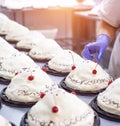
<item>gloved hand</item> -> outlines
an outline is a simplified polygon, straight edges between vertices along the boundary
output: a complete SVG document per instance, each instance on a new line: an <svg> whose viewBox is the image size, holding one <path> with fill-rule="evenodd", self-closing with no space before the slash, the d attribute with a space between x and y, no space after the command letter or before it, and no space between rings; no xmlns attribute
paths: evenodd
<svg viewBox="0 0 120 126"><path fill-rule="evenodd" d="M100 62L101 59L110 41L110 39L108 35L104 34L100 34L100 36L99 34L96 40L96 42L90 43L85 46L82 52L82 56L90 60L97 60L95 61ZM95 54L96 57L94 57Z"/></svg>

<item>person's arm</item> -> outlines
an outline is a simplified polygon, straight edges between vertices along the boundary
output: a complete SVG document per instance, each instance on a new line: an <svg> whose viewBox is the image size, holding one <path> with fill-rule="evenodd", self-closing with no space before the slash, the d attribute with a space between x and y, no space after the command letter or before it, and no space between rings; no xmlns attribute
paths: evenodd
<svg viewBox="0 0 120 126"><path fill-rule="evenodd" d="M109 36L110 37L110 41L112 41L115 36L115 35L117 28L114 27L102 20L101 19L99 26L98 24L98 28L96 29L98 29L97 34L97 36L101 34L105 34Z"/></svg>
<svg viewBox="0 0 120 126"><path fill-rule="evenodd" d="M98 12L99 18L100 16L102 20L99 26L96 38L96 41L94 42L92 42L86 45L85 46L82 52L82 56L90 60L97 60L95 61L100 62L103 55L106 49L110 43L110 42L114 42L113 39L116 35L115 33L118 28L119 26L120 28L120 15L118 14L119 10L120 0L119 1L115 0L103 0L100 5L100 7Z"/></svg>
<svg viewBox="0 0 120 126"><path fill-rule="evenodd" d="M112 41L115 35L115 33L117 29L117 28L114 27L110 25L104 21L101 21L98 29L99 29L97 33L96 40L95 42L90 43L85 46L82 52L82 56L90 60L97 60L95 61L100 62L101 59L106 49L110 42L114 42Z"/></svg>

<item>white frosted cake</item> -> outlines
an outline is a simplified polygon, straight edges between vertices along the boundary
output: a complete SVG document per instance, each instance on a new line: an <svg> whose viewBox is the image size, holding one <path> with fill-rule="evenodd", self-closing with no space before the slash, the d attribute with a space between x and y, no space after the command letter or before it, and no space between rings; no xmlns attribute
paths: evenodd
<svg viewBox="0 0 120 126"><path fill-rule="evenodd" d="M92 61L88 60L84 60L84 61L79 63L79 66L76 67L76 69L72 70L67 77L66 76L64 83L65 81L66 86L72 89L80 91L89 91L93 92L95 91L99 91L106 88L112 80L111 76L109 76L109 74L98 64Z"/></svg>
<svg viewBox="0 0 120 126"><path fill-rule="evenodd" d="M8 120L4 117L1 115L0 116L0 125L3 126L12 126Z"/></svg>
<svg viewBox="0 0 120 126"><path fill-rule="evenodd" d="M68 126L94 126L94 116L95 118L94 112L90 107L76 96L73 94L68 93L66 92L62 89L58 89L56 90L55 90L43 95L42 93L41 95L41 99L29 110L28 115L28 125L31 126Z"/></svg>
<svg viewBox="0 0 120 126"><path fill-rule="evenodd" d="M5 40L4 39L0 37L0 63L4 58L8 57L13 54L17 53L18 51Z"/></svg>
<svg viewBox="0 0 120 126"><path fill-rule="evenodd" d="M8 9L9 11L9 9L12 10L20 10L21 8L21 10L25 8L29 8L30 7L31 9L32 5L32 1L30 0L31 1L22 0L18 1L20 0L15 1L17 0L4 0L6 1L3 0L2 4L1 2L1 6L2 6ZM35 2L34 0L33 2Z"/></svg>
<svg viewBox="0 0 120 126"><path fill-rule="evenodd" d="M45 72L40 69L40 67L33 67L35 68L31 67L33 68L24 68L20 70L17 73L16 71L16 76L13 77L10 83L5 91L5 93L8 99L13 101L26 102L34 102L38 101L41 92L49 92L49 90L51 90L55 88L59 88L57 87L57 83L56 85L52 80Z"/></svg>
<svg viewBox="0 0 120 126"><path fill-rule="evenodd" d="M43 42L42 40L40 44L38 44L31 49L29 53L29 56L33 58L33 59L42 60L49 60L56 56L58 54L59 54L63 52L63 50L60 46L56 41L52 39L46 39L48 38L44 39Z"/></svg>
<svg viewBox="0 0 120 126"><path fill-rule="evenodd" d="M22 68L29 67L34 67L38 65L29 57L23 53L17 52L19 53L16 53L10 56L3 59L1 63L0 61L0 77L10 80L12 79L13 76L14 78L14 73L20 69Z"/></svg>
<svg viewBox="0 0 120 126"><path fill-rule="evenodd" d="M100 108L106 112L113 114L118 115L120 116L120 78L117 79L112 82L114 83L110 83L112 84L108 86L104 92L100 93L99 94L97 97L97 104Z"/></svg>
<svg viewBox="0 0 120 126"><path fill-rule="evenodd" d="M0 14L0 35L6 35L8 32L8 28L10 21L9 17L8 19L7 17L8 16L6 16L1 13Z"/></svg>
<svg viewBox="0 0 120 126"><path fill-rule="evenodd" d="M8 31L5 37L6 40L10 42L12 41L13 42L17 42L21 40L24 36L26 34L29 32L29 29L26 27L16 22L11 20L8 24L7 29L8 27Z"/></svg>
<svg viewBox="0 0 120 126"><path fill-rule="evenodd" d="M8 16L3 13L0 12L0 19L9 19Z"/></svg>
<svg viewBox="0 0 120 126"><path fill-rule="evenodd" d="M63 73L70 72L72 70L72 66L76 66L80 63L79 62L83 61L83 58L79 55L73 51L69 50L64 50L63 53L58 54L60 55L57 55L48 62L48 67L53 70Z"/></svg>
<svg viewBox="0 0 120 126"><path fill-rule="evenodd" d="M25 35L24 36L16 45L16 48L21 49L27 49L27 50L31 49L37 44L38 45L42 43L43 43L43 42L45 38L45 36L41 33L37 31L31 30Z"/></svg>

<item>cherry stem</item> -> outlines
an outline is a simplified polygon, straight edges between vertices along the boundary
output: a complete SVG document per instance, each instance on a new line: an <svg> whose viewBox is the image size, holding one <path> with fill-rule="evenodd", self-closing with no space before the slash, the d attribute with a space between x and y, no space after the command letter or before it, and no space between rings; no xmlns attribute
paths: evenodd
<svg viewBox="0 0 120 126"><path fill-rule="evenodd" d="M68 52L71 54L73 62L73 66L74 64L74 59L73 55L71 51Z"/></svg>
<svg viewBox="0 0 120 126"><path fill-rule="evenodd" d="M98 63L96 63L95 67L95 71L98 65Z"/></svg>

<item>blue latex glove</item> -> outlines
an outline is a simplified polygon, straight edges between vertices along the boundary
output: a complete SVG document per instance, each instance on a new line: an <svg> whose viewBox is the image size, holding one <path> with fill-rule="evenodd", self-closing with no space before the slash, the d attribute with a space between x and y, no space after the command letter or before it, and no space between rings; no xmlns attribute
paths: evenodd
<svg viewBox="0 0 120 126"><path fill-rule="evenodd" d="M82 52L82 56L90 60L94 60L98 62L100 62L101 59L110 41L110 39L108 35L104 34L100 34L100 36L99 34L96 40L96 42L94 42L87 44L84 48Z"/></svg>

